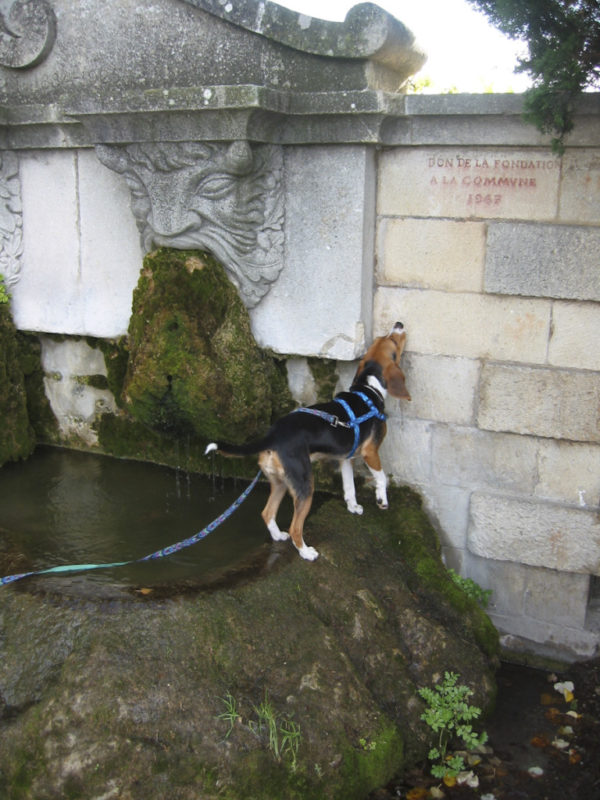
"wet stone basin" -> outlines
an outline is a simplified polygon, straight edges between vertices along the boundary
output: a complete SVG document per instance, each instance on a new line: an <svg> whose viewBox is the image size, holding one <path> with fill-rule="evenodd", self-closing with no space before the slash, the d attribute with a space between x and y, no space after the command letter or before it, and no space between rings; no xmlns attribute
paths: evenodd
<svg viewBox="0 0 600 800"><path fill-rule="evenodd" d="M4 560L2 574L44 569L58 565L120 562L136 559L194 535L226 510L248 483L224 481L150 464L54 448L41 448L26 462L5 465L0 471L0 563ZM267 485L259 483L241 507L205 539L172 555L144 563L77 573L29 577L12 585L23 589L101 598L173 594L186 590L215 588L259 575L292 549L289 543L272 544L259 514L267 497Z"/></svg>

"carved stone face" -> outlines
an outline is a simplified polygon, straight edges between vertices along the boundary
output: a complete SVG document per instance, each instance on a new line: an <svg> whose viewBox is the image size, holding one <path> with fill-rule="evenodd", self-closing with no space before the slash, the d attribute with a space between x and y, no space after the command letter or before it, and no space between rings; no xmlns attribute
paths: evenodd
<svg viewBox="0 0 600 800"><path fill-rule="evenodd" d="M247 142L235 142L230 145L188 142L135 144L124 147L97 146L98 156L105 165L124 175L132 194L132 209L142 236L142 243L147 252L154 244L182 249L195 248L211 250L223 264L248 308L256 305L279 274L282 266L283 234L282 161L281 149L274 146L251 147Z"/></svg>

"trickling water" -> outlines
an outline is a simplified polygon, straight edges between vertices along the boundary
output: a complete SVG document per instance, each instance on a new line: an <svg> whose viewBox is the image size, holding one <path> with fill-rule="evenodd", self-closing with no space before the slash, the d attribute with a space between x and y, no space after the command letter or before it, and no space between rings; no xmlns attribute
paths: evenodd
<svg viewBox="0 0 600 800"><path fill-rule="evenodd" d="M64 564L103 563L136 559L193 535L222 513L241 493L243 486L225 481L221 487L213 479L147 463L117 460L109 457L51 448L40 448L28 461L4 466L0 471L0 536L25 557L26 562L13 571L37 570ZM56 591L106 594L106 588L208 586L227 580L227 576L248 568L260 573L275 551L260 516L267 494L267 485L259 484L240 508L205 539L173 555L154 561L73 575L45 576L24 581Z"/></svg>

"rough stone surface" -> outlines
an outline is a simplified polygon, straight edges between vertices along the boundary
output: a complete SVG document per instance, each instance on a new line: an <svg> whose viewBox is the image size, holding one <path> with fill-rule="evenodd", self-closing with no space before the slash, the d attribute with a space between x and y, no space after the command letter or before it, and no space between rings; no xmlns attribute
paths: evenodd
<svg viewBox="0 0 600 800"><path fill-rule="evenodd" d="M252 568L257 577L210 593L158 598L152 590L111 600L76 601L43 582L0 590L0 792L5 798L55 796L109 797L115 795L181 800L252 797L258 799L362 798L426 754L429 743L417 691L447 670L457 671L475 692L474 703L485 707L493 695L493 667L498 637L481 610L452 583L438 558L434 535L413 494L392 489L390 512L380 513L368 496L363 517L349 516L340 499L325 501L307 522L307 538L318 546L322 556L312 564L303 561L285 544L266 544ZM267 701L277 716L279 748L284 726L293 722L300 732L295 766L289 749L274 753L265 727L260 728L257 708ZM236 704L230 720L223 718L227 696Z"/></svg>
<svg viewBox="0 0 600 800"><path fill-rule="evenodd" d="M131 296L140 273L142 253L126 186L94 157L93 152L76 152L29 152L20 156L20 171L24 226L24 267L13 287L15 323L20 329L65 334L117 337L126 333L131 311Z"/></svg>
<svg viewBox="0 0 600 800"><path fill-rule="evenodd" d="M532 493L537 477L537 447L533 440L525 437L494 434L462 427L448 426L436 426L433 436L433 481L448 485L455 485L467 488L485 488L498 491Z"/></svg>
<svg viewBox="0 0 600 800"><path fill-rule="evenodd" d="M576 508L563 507L541 502L475 492L471 501L471 521L468 534L468 548L474 554L492 559L516 562L570 572L596 574L600 573L600 526L595 512Z"/></svg>
<svg viewBox="0 0 600 800"><path fill-rule="evenodd" d="M454 147L450 148L390 149L383 154L379 183L379 213L385 215L402 215L428 217L520 218L534 220L552 220L556 216L559 181L559 161L545 150L515 150ZM412 187L410 193L405 190L406 186Z"/></svg>
<svg viewBox="0 0 600 800"><path fill-rule="evenodd" d="M596 346L600 338L600 304L591 304L558 302L553 305L552 320L552 337L549 344L548 361L553 366L600 371L600 349Z"/></svg>
<svg viewBox="0 0 600 800"><path fill-rule="evenodd" d="M502 431L587 442L600 442L600 387L597 376L593 373L535 368L497 364L486 364L482 371L478 423L480 427L490 430Z"/></svg>
<svg viewBox="0 0 600 800"><path fill-rule="evenodd" d="M560 220L569 223L582 224L589 223L597 226L600 215L600 193L598 189L600 185L600 158L596 149L577 148L563 155L559 216Z"/></svg>
<svg viewBox="0 0 600 800"><path fill-rule="evenodd" d="M588 227L544 225L511 222L490 224L488 228L485 275L485 290L491 293L599 301L600 297L600 274L597 267L597 255L600 248L600 230Z"/></svg>
<svg viewBox="0 0 600 800"><path fill-rule="evenodd" d="M98 440L94 426L99 416L106 413L116 413L115 399L108 388L106 367L102 351L92 347L83 339L67 339L59 342L48 337L42 337L41 342L42 348L41 361L45 376L44 381L46 393L64 441L83 442L89 446L97 446Z"/></svg>
<svg viewBox="0 0 600 800"><path fill-rule="evenodd" d="M600 450L599 446L577 443L544 439L539 442L538 469L538 481L535 488L535 495L540 497L583 507L595 508L600 506Z"/></svg>
<svg viewBox="0 0 600 800"><path fill-rule="evenodd" d="M373 153L362 147L295 147L287 153L285 199L286 217L285 266L269 293L251 313L253 332L258 342L279 352L351 360L363 354L371 325L374 221L373 215L375 182Z"/></svg>
<svg viewBox="0 0 600 800"><path fill-rule="evenodd" d="M473 359L407 354L403 358L403 367L411 393L411 402L403 405L403 414L409 417L414 417L442 422L468 425L473 423L476 392L479 378L479 363Z"/></svg>
<svg viewBox="0 0 600 800"><path fill-rule="evenodd" d="M430 288L445 291L481 291L483 278L483 267L485 252L485 229L483 224L443 220L409 219L384 219L381 224L379 261L380 267L380 283L385 284Z"/></svg>
<svg viewBox="0 0 600 800"><path fill-rule="evenodd" d="M408 350L422 354L442 355L536 363L545 363L550 322L551 304L546 300L496 297L467 293L448 293L434 291L380 287L376 292L374 304L377 336L387 332L396 319L402 320L410 334Z"/></svg>

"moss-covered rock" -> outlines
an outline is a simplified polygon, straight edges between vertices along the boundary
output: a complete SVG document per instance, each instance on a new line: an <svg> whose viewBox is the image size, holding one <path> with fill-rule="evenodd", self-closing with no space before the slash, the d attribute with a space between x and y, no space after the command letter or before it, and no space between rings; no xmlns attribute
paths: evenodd
<svg viewBox="0 0 600 800"><path fill-rule="evenodd" d="M113 605L71 601L67 595L41 593L45 583L0 588L0 796L9 800L112 796L183 800L274 800L361 800L428 753L430 732L420 718L424 705L417 692L447 670L456 672L475 693L473 702L485 709L493 699L497 636L485 614L456 587L440 561L437 539L413 492L391 488L389 512L381 512L363 491L364 516L349 515L340 499L319 498L306 526L306 539L320 549L321 557L311 564L299 558L289 543L272 544L265 536L264 561L271 564L269 572L214 592L153 600L153 591ZM266 699L274 713L276 744L258 710ZM295 753L284 743L284 730L293 731L298 730Z"/></svg>
<svg viewBox="0 0 600 800"><path fill-rule="evenodd" d="M27 407L27 397L23 367L17 333L10 314L10 306L4 302L0 307L0 466L8 461L25 458L33 451L35 444L35 433L30 423Z"/></svg>
<svg viewBox="0 0 600 800"><path fill-rule="evenodd" d="M252 335L248 313L220 264L208 253L162 248L146 256L140 280L133 296L133 311L129 329L129 359L123 387L124 406L136 420L156 430L176 435L242 441L263 433L273 418L292 405L283 370L278 367L274 359L258 347Z"/></svg>

